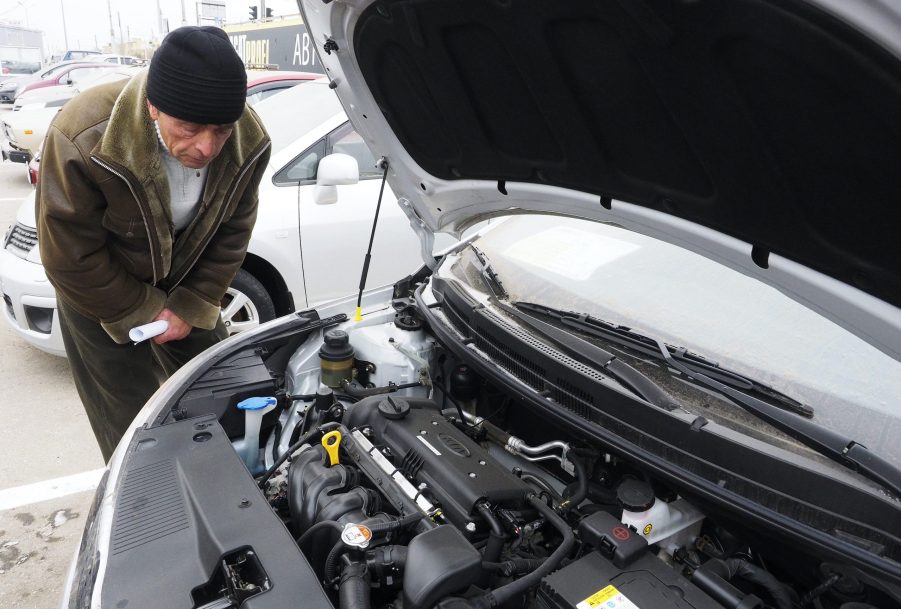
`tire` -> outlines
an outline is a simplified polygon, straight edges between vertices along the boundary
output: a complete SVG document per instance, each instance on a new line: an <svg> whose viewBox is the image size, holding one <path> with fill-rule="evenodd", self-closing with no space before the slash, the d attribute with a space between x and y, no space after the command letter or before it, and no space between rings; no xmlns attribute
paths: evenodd
<svg viewBox="0 0 901 609"><path fill-rule="evenodd" d="M230 335L250 330L276 317L275 308L271 297L263 285L254 277L244 269L240 269L228 289L222 301L222 318L228 330Z"/></svg>

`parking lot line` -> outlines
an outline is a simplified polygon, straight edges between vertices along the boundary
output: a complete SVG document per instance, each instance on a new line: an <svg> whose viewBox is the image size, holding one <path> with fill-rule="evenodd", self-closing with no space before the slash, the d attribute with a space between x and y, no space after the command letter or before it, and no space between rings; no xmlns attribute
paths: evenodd
<svg viewBox="0 0 901 609"><path fill-rule="evenodd" d="M68 495L95 489L106 468L101 468L72 475L6 489L0 491L0 511L12 509Z"/></svg>

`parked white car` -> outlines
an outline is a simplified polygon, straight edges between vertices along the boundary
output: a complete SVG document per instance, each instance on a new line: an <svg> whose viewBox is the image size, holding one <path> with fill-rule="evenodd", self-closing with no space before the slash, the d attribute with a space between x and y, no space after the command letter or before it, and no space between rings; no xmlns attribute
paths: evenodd
<svg viewBox="0 0 901 609"><path fill-rule="evenodd" d="M233 334L274 318L357 290L381 184L381 171L375 168L376 160L348 121L338 100L324 79L286 90L254 106L272 136L273 146L270 164L260 186L260 207L245 261L223 301L223 318ZM14 225L9 228L0 251L0 285L5 303L5 319L27 342L48 353L65 356L57 318L55 294L40 264L32 193L22 204ZM375 238L367 286L382 285L421 266L420 243L390 189L386 187ZM317 205L314 201L318 162L331 153L345 153L355 158L361 171L357 184L337 186L337 205ZM452 243L448 238L438 244Z"/></svg>
<svg viewBox="0 0 901 609"><path fill-rule="evenodd" d="M39 88L28 91L17 97L12 112L6 112L0 120L0 145L3 151L3 158L9 158L17 162L26 162L36 153L44 139L54 117L69 100L80 92L92 87L131 77L141 68L124 66L102 70L78 83Z"/></svg>

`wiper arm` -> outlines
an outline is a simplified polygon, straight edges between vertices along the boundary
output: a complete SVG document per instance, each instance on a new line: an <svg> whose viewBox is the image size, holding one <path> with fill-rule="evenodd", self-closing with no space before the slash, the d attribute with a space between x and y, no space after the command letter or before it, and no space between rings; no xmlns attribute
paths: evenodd
<svg viewBox="0 0 901 609"><path fill-rule="evenodd" d="M501 282L491 265L488 259L476 246L469 244L469 248L472 250L480 265L480 272L481 276L491 291L494 297L499 300L504 300L509 297Z"/></svg>
<svg viewBox="0 0 901 609"><path fill-rule="evenodd" d="M773 405L808 418L814 416L814 409L808 405L799 402L775 389L757 381L723 368L701 356L690 352L683 348L665 345L670 356L692 370L709 376L730 387L737 389L745 393L763 397L774 403ZM661 352L658 348L656 339L641 334L627 327L617 325L583 314L561 311L548 307L531 303L517 302L515 306L521 309L540 313L558 320L565 325L602 339L613 341L655 358L661 359Z"/></svg>
<svg viewBox="0 0 901 609"><path fill-rule="evenodd" d="M805 419L800 419L763 401L740 392L703 374L690 370L672 357L666 345L658 339L657 344L660 352L669 365L689 377L730 397L748 411L829 458L883 485L897 497L901 497L901 471L889 462L857 442L840 434Z"/></svg>
<svg viewBox="0 0 901 609"><path fill-rule="evenodd" d="M541 334L587 365L604 371L612 378L643 399L658 407L668 410L675 410L680 404L664 390L646 376L611 353L570 333L522 312L507 304L495 301L494 305L500 308L520 322Z"/></svg>
<svg viewBox="0 0 901 609"><path fill-rule="evenodd" d="M671 347L657 339L641 335L630 330L582 315L558 311L547 307L526 303L516 303L516 307L545 314L589 333L598 324L603 324L611 329L612 333L621 335L622 341L646 353L646 347L653 345L656 357L661 357L671 367L691 379L727 396L744 409L823 455L881 484L896 496L901 497L901 470L880 456L871 452L862 444L774 405L747 394L680 360L671 353Z"/></svg>

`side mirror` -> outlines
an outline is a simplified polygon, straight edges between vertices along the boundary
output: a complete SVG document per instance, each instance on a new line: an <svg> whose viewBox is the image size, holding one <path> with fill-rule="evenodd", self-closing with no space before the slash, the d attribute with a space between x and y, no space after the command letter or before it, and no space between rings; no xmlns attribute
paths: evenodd
<svg viewBox="0 0 901 609"><path fill-rule="evenodd" d="M334 186L355 184L359 182L359 170L357 162L355 158L349 155L340 153L335 153L325 157L319 162L317 170L317 184L323 186Z"/></svg>
<svg viewBox="0 0 901 609"><path fill-rule="evenodd" d="M314 201L317 205L328 205L336 203L338 199L336 186L355 184L359 182L359 168L356 159L350 155L339 153L334 153L323 158L319 163L317 169L317 180L313 195Z"/></svg>

